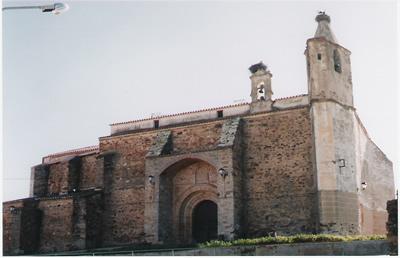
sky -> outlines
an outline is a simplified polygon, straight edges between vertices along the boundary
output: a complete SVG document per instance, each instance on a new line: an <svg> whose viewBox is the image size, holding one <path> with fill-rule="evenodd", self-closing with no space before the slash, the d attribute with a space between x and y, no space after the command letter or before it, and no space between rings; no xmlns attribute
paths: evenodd
<svg viewBox="0 0 400 258"><path fill-rule="evenodd" d="M372 139L395 165L395 175L399 169L399 132L397 10L395 1L287 1L183 2L179 1L63 1L70 6L69 11L57 16L34 10L2 11L3 90L3 201L29 197L30 167L41 163L41 158L51 153L98 144L98 137L110 135L109 124L148 117L154 114L168 114L226 105L242 100L250 101L250 84L248 67L262 60L273 74L272 83L273 99L307 93L306 61L304 54L307 39L313 37L317 27L314 18L319 10L324 10L331 18L331 27L339 43L351 51L354 100L357 112ZM15 1L3 1L3 6L52 3L52 1Z"/></svg>

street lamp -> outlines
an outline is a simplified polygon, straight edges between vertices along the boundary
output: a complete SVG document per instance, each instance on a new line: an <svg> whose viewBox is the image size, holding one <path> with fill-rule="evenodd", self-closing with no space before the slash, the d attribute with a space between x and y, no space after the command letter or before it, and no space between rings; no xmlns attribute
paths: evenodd
<svg viewBox="0 0 400 258"><path fill-rule="evenodd" d="M20 6L4 7L3 6L2 11L11 10L30 9L40 9L43 13L48 12L50 12L56 15L60 14L67 11L69 8L69 6L67 4L63 3L55 3L50 5L32 6Z"/></svg>
<svg viewBox="0 0 400 258"><path fill-rule="evenodd" d="M228 174L228 173L225 169L221 168L218 170L218 174L225 179L225 178Z"/></svg>

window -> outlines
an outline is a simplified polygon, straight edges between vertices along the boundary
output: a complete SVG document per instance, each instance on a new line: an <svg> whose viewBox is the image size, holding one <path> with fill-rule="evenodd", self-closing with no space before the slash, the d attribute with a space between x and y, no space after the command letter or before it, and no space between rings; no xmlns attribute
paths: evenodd
<svg viewBox="0 0 400 258"><path fill-rule="evenodd" d="M317 59L320 60L321 60L321 54L319 52L317 55Z"/></svg>
<svg viewBox="0 0 400 258"><path fill-rule="evenodd" d="M218 118L222 118L223 116L223 110L218 110L217 112L217 116Z"/></svg>
<svg viewBox="0 0 400 258"><path fill-rule="evenodd" d="M154 128L159 128L159 120L154 120Z"/></svg>
<svg viewBox="0 0 400 258"><path fill-rule="evenodd" d="M335 49L333 53L334 65L334 70L339 73L343 72L342 71L341 66L340 56L337 50Z"/></svg>

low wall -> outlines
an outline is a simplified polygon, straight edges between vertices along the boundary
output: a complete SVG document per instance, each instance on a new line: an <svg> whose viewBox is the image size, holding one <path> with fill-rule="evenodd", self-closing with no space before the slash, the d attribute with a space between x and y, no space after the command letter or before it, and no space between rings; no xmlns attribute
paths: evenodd
<svg viewBox="0 0 400 258"><path fill-rule="evenodd" d="M389 245L387 241L381 240L375 241L363 241L341 242L300 243L292 244L265 245L263 246L240 246L220 248L205 248L190 250L186 250L178 251L180 250L156 252L144 252L146 253L135 252L134 255L157 256L172 256L170 255L179 256L227 256L232 255L236 256L249 255L265 256L270 255L275 255L279 256L286 255L292 255L296 256L303 255L384 255L389 253Z"/></svg>
<svg viewBox="0 0 400 258"><path fill-rule="evenodd" d="M312 255L345 255L349 256L364 255L389 255L389 242L385 240L374 240L372 241L333 242L306 243L284 244L269 245L247 246L221 247L216 248L178 249L148 250L136 250L127 251L107 250L95 252L81 252L77 251L73 252L46 254L44 255L85 255L89 256L102 255L144 256L244 256L256 255L259 256L266 256L273 255L280 256L284 255L289 256Z"/></svg>

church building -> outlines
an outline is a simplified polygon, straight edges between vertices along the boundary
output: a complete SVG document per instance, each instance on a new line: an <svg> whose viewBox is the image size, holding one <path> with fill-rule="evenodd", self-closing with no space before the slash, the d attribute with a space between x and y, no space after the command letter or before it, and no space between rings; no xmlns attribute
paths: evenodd
<svg viewBox="0 0 400 258"><path fill-rule="evenodd" d="M330 17L321 11L316 18L318 25L315 36L307 40L305 52L308 82L308 94L277 99L273 98L272 73L262 61L249 67L250 78L249 87L251 102L111 124L110 135L99 138L98 145L44 156L42 162L32 168L30 197L3 203L3 254L43 253L149 243L183 245L217 239L227 240L272 235L290 235L300 233L371 234L386 234L385 224L387 220L386 201L394 198L394 177L392 163L371 139L360 120L354 107L350 57L351 52L339 44L330 27Z"/></svg>

